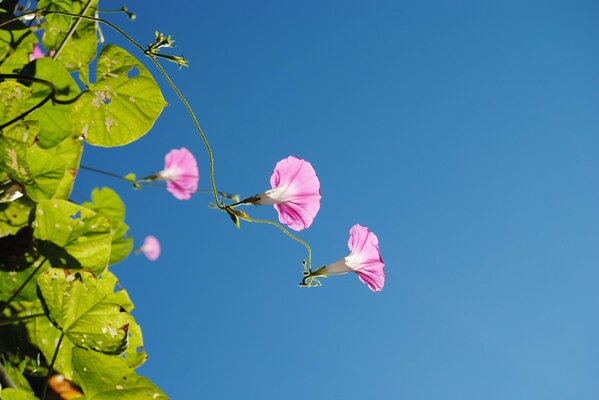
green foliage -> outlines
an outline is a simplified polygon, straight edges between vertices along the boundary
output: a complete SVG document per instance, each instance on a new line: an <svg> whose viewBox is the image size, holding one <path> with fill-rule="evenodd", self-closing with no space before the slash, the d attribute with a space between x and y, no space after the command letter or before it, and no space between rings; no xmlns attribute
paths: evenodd
<svg viewBox="0 0 599 400"><path fill-rule="evenodd" d="M107 147L125 145L143 136L152 126L166 104L159 87L147 69L136 59L126 51L114 45L107 45L103 49L99 57L96 68L96 83L91 85L88 90L74 105L73 124L76 130L91 144Z"/></svg>
<svg viewBox="0 0 599 400"><path fill-rule="evenodd" d="M96 54L97 43L98 41L96 34L96 25L93 21L85 20L81 20L78 27L68 42L57 58L69 71L75 71L84 68L92 61ZM49 15L46 17L47 25L42 37L43 44L49 52L53 51L57 51L61 44L66 38L70 25L65 27L60 21L58 15ZM71 5L71 11L76 14L80 14L88 0L83 1L68 1ZM85 15L92 16L95 14L97 7L97 1L93 1L91 6ZM59 4L64 5L65 0L61 0ZM71 21L71 17L59 17L64 19L67 18Z"/></svg>
<svg viewBox="0 0 599 400"><path fill-rule="evenodd" d="M0 281L0 301L7 301L17 290L33 273L33 279L30 279L31 283L35 282L35 278L41 274L47 266L47 262L42 265L42 259L38 259L33 262L28 262L25 269L21 269L3 272L4 276ZM31 301L37 299L37 293L34 285L28 285L16 294L18 295L13 299L16 301ZM36 267L41 266L39 270Z"/></svg>
<svg viewBox="0 0 599 400"><path fill-rule="evenodd" d="M27 323L26 327L29 338L34 345L41 351L46 360L51 360L54 354L62 332L47 318L35 318ZM54 369L61 374L68 380L72 380L74 375L72 363L72 351L75 346L71 340L62 340L54 365ZM30 308L32 313L40 313L44 311L42 305L38 301L37 305Z"/></svg>
<svg viewBox="0 0 599 400"><path fill-rule="evenodd" d="M21 21L14 21L6 25L0 27L0 73L13 73L29 62L29 55L33 50L33 45L38 42L36 37L31 30L26 27ZM0 23L13 17L12 13L9 13L4 10L0 9Z"/></svg>
<svg viewBox="0 0 599 400"><path fill-rule="evenodd" d="M75 376L89 400L129 399L133 400L142 399L167 399L166 395L146 378L136 375L132 368L122 358L108 357L99 353L95 353L81 349L73 349L73 364L75 368Z"/></svg>
<svg viewBox="0 0 599 400"><path fill-rule="evenodd" d="M101 273L106 267L110 258L110 252L112 236L110 222L104 217L89 209L64 200L47 200L38 202L36 207L34 227L34 237L40 241L40 251L48 257L53 266L69 268L86 268L97 274Z"/></svg>
<svg viewBox="0 0 599 400"><path fill-rule="evenodd" d="M4 388L0 391L2 400L40 398L46 375L59 373L82 389L85 399L139 398L166 399L166 395L148 380L134 371L147 360L141 328L132 316L133 302L108 267L127 258L133 249L133 240L128 234L129 227L125 222L125 205L117 193L108 188L94 189L88 202L77 204L70 198L86 143L106 147L125 145L140 138L148 132L166 105L160 89L151 74L133 55L114 45L105 45L94 64L100 32L96 22L82 19L73 31L76 16L53 13L81 14L88 4L85 15L96 16L98 0L38 0L37 7L45 10L42 17L24 23L17 20L0 27L0 142L0 323L0 346L4 368L18 389ZM39 38L49 55L58 50L56 60L49 56L30 61L30 56ZM7 2L0 2L0 23L14 17ZM95 84L89 81L89 70L95 70ZM135 175L125 178L139 188Z"/></svg>
<svg viewBox="0 0 599 400"><path fill-rule="evenodd" d="M71 1L67 0L39 0L38 4L38 8L45 9L49 11L57 11L69 13L72 11L72 6ZM50 27L55 27L63 31L67 31L71 25L71 21L72 17L68 16L52 14L46 17L48 23Z"/></svg>
<svg viewBox="0 0 599 400"><path fill-rule="evenodd" d="M52 102L48 102L28 116L28 120L34 120L42 127L37 138L40 147L47 149L55 146L69 136L74 136L71 122L72 104L56 104ZM80 92L79 88L67 69L60 63L49 58L41 58L29 63L20 73L51 82L56 88L55 99L66 101L75 98ZM32 93L26 100L25 105L27 109L34 106L53 92L49 86L31 81L30 86Z"/></svg>
<svg viewBox="0 0 599 400"><path fill-rule="evenodd" d="M123 260L129 255L133 247L133 238L127 236L128 226L124 221L125 213L125 205L118 195L109 188L105 187L100 189L94 189L91 194L92 202L84 202L82 206L90 209L105 217L111 222L112 228L112 243L109 264L111 265Z"/></svg>
<svg viewBox="0 0 599 400"><path fill-rule="evenodd" d="M32 392L19 389L6 388L0 391L0 397L4 400L36 400L37 398Z"/></svg>
<svg viewBox="0 0 599 400"><path fill-rule="evenodd" d="M50 269L40 276L37 282L41 300L47 315L56 327L62 331L75 346L93 350L107 354L120 354L124 352L128 344L128 338L127 334L130 321L129 315L118 303L113 301L113 296L98 288L98 280L92 273L85 271L80 271L72 273L64 269Z"/></svg>
<svg viewBox="0 0 599 400"><path fill-rule="evenodd" d="M19 116L29 108L27 104L28 98L31 96L32 90L20 83L16 82L5 81L0 83L0 122L7 122ZM19 120L2 130L2 137L13 139L31 145L34 140L39 128L37 124L27 122L23 120Z"/></svg>

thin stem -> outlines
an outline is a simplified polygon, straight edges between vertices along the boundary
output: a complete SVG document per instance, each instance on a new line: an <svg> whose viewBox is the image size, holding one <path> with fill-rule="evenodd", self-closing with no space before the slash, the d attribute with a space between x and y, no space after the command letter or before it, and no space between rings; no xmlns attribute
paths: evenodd
<svg viewBox="0 0 599 400"><path fill-rule="evenodd" d="M117 174L102 170L91 167L80 165L79 168L108 176L124 180L131 183L131 181L125 177Z"/></svg>
<svg viewBox="0 0 599 400"><path fill-rule="evenodd" d="M250 222L265 224L271 225L275 226L288 236L305 247L307 251L307 265L311 268L311 262L312 254L309 244L305 241L296 236L290 232L280 224L272 220L256 219L247 216L243 216L236 214L239 218L244 220Z"/></svg>
<svg viewBox="0 0 599 400"><path fill-rule="evenodd" d="M52 57L52 59L56 60L61 52L64 48L72 36L82 20L83 19L79 16L71 26L65 37ZM93 0L88 0L88 1L82 10L80 14L85 15L91 6Z"/></svg>
<svg viewBox="0 0 599 400"><path fill-rule="evenodd" d="M218 192L216 187L214 173L214 157L210 146L207 139L200 126L195 114L186 99L173 82L169 76L153 55L145 54L148 55L160 71L171 87L183 103L192 119L195 126L205 146L209 159L209 164L210 168L209 172L213 195L217 206L219 209L224 210L224 206L221 202L218 196Z"/></svg>
<svg viewBox="0 0 599 400"><path fill-rule="evenodd" d="M54 354L49 367L47 377L46 375L45 383L42 396L42 400L46 400L47 391L48 385L49 380L53 371L53 367L55 363L61 344L65 334L66 333L62 332L57 344Z"/></svg>
<svg viewBox="0 0 599 400"><path fill-rule="evenodd" d="M0 321L0 326L10 325L11 324L23 321L30 319L37 318L46 315L43 313L38 313L40 314L35 314L27 315L6 320Z"/></svg>
<svg viewBox="0 0 599 400"><path fill-rule="evenodd" d="M0 27L7 25L15 21L17 21L26 16L31 15L37 14L41 11L37 10L36 10L21 14L20 15L4 21L0 23Z"/></svg>
<svg viewBox="0 0 599 400"><path fill-rule="evenodd" d="M48 259L46 257L35 269L31 274L21 285L6 302L2 307L0 310L0 314L1 316L6 309L7 309L10 304L18 295L35 275L39 270L45 263Z"/></svg>

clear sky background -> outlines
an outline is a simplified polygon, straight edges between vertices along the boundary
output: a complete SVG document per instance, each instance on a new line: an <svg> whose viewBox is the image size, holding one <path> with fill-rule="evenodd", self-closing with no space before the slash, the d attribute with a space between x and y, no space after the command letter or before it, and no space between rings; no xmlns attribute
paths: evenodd
<svg viewBox="0 0 599 400"><path fill-rule="evenodd" d="M388 277L384 291L374 294L352 274L326 279L322 288L298 289L304 249L272 227L245 223L238 231L226 215L207 208L210 197L199 193L185 203L156 187L135 191L124 183L81 170L73 198L85 201L94 186L113 186L128 204L127 220L138 245L150 233L162 240L163 254L155 264L135 255L113 268L138 308L133 313L142 326L150 359L140 370L174 399L351 399L580 400L599 398L599 4L595 1L211 1L169 2L155 0L126 2L137 15L135 23L120 15L109 15L143 44L153 41L154 29L174 36L177 53L191 60L189 69L166 66L195 109L215 153L217 186L222 190L249 196L266 190L275 162L292 154L311 161L321 181L322 207L312 227L299 235L311 243L316 266L347 256L348 230L357 222L377 233ZM185 145L199 158L202 189L208 189L208 158L187 114L171 90L162 85L169 106L149 134L131 146L116 149L86 148L82 164L122 173L148 174L162 170L164 153ZM248 209L254 217L277 218L272 206ZM105 27L107 39L134 50ZM104 8L120 8L120 1L103 1Z"/></svg>

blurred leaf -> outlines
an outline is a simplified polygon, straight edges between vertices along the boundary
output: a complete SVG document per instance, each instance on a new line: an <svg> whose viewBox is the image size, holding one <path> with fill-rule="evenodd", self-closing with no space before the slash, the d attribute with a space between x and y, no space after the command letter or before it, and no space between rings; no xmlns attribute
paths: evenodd
<svg viewBox="0 0 599 400"><path fill-rule="evenodd" d="M36 400L38 399L32 392L24 390L19 389L5 388L0 391L0 398L3 400Z"/></svg>
<svg viewBox="0 0 599 400"><path fill-rule="evenodd" d="M20 391L25 392L34 393L29 383L20 370L16 368L10 363L4 362L3 366L6 373L14 383L16 387L20 389ZM0 397L2 399L5 397Z"/></svg>
<svg viewBox="0 0 599 400"><path fill-rule="evenodd" d="M90 209L105 217L111 222L112 228L112 247L109 264L112 265L126 258L133 248L133 239L126 234L130 226L124 223L125 213L125 205L116 192L109 188L105 187L100 189L94 188L91 195L92 202L84 202L82 206Z"/></svg>
<svg viewBox="0 0 599 400"><path fill-rule="evenodd" d="M38 121L40 129L38 135L39 146L46 149L53 147L72 134L71 115L73 104L55 104L50 100L40 108L29 115L26 119ZM60 63L49 58L38 58L24 67L21 73L51 82L57 89L56 98L60 100L70 100L80 93L79 88L66 68ZM26 109L33 107L53 92L48 86L33 82L29 85L32 93L26 100Z"/></svg>
<svg viewBox="0 0 599 400"><path fill-rule="evenodd" d="M89 87L90 91L82 95L74 106L73 123L75 130L81 134L90 144L107 147L125 145L144 135L152 126L166 104L159 87L147 69L136 59L126 51L116 46L110 45L104 47L99 57L96 69L97 82ZM135 69L139 74L134 74Z"/></svg>
<svg viewBox="0 0 599 400"><path fill-rule="evenodd" d="M164 393L147 378L136 375L133 369L127 365L126 361L119 357L112 357L80 349L73 349L73 362L77 382L82 387L87 400L131 399L129 400L169 399Z"/></svg>
<svg viewBox="0 0 599 400"><path fill-rule="evenodd" d="M99 287L97 278L90 272L83 270L72 273L64 269L50 269L40 276L37 281L40 297L47 314L56 327L65 333L66 337L76 346L101 352L107 354L120 354L124 352L128 344L128 338L127 334L130 318L127 312L118 304L112 301L109 293Z"/></svg>
<svg viewBox="0 0 599 400"><path fill-rule="evenodd" d="M111 240L111 226L109 221L104 217L87 208L62 200L48 200L39 202L36 207L34 226L34 237L47 243L40 243L40 252L49 257L53 266L57 267L75 268L79 267L89 269L99 275L106 267L110 258Z"/></svg>

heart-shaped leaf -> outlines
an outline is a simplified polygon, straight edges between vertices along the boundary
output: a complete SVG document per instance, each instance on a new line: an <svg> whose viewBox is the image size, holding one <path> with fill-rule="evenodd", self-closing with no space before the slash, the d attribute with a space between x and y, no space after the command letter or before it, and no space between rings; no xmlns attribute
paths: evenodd
<svg viewBox="0 0 599 400"><path fill-rule="evenodd" d="M74 129L91 144L101 146L118 146L127 144L143 136L152 126L166 104L159 87L149 72L141 63L125 50L113 45L108 45L103 48L98 60L96 70L97 81L89 87L89 91L82 95L74 106L73 121Z"/></svg>
<svg viewBox="0 0 599 400"><path fill-rule="evenodd" d="M50 269L40 276L37 281L40 298L48 316L57 328L61 330L75 346L94 350L107 354L120 354L127 348L128 342L127 334L130 321L129 314L118 304L111 300L111 293L106 291L99 287L97 278L90 272L83 270L72 273L64 269Z"/></svg>

